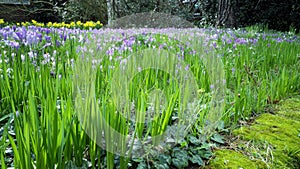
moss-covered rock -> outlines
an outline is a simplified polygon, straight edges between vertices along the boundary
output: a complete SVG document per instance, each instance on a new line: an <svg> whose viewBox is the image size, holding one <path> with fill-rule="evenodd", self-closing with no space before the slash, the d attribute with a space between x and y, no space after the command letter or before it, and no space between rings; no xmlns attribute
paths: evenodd
<svg viewBox="0 0 300 169"><path fill-rule="evenodd" d="M262 114L255 122L255 124L251 126L247 127L242 127L239 129L234 131L235 134L238 134L242 136L242 138L249 140L257 140L266 141L273 145L274 149L278 149L293 148L291 149L299 148L300 144L298 134L298 129L300 129L300 122L287 118L282 117L277 115L267 114Z"/></svg>
<svg viewBox="0 0 300 169"><path fill-rule="evenodd" d="M274 149L273 151L274 161L272 168L300 168L300 139L299 135L300 131L300 98L292 98L282 102L275 108L276 110L275 114L263 114L257 119L253 125L247 127L243 127L239 129L234 131L235 134L242 136L243 139L249 140L266 141L272 145Z"/></svg>
<svg viewBox="0 0 300 169"><path fill-rule="evenodd" d="M251 140L257 142L265 143L265 142L269 143L272 147L273 162L269 164L270 168L279 168L277 169L285 168L296 169L300 168L300 96L295 98L289 99L281 102L279 105L275 106L275 113L273 114L266 113L261 115L256 119L254 123L249 126L242 127L233 131L234 135L238 136L244 140ZM210 167L215 168L262 168L266 167L263 162L255 161L251 160L246 156L241 153L229 150L217 150L216 153L216 158L210 162ZM228 161L227 165L224 161Z"/></svg>
<svg viewBox="0 0 300 169"><path fill-rule="evenodd" d="M215 152L215 156L216 156L211 162L209 166L209 168L218 169L259 169L266 168L266 166L263 162L259 161L251 160L246 156L239 152L235 152L237 151L222 149L224 150L218 150Z"/></svg>

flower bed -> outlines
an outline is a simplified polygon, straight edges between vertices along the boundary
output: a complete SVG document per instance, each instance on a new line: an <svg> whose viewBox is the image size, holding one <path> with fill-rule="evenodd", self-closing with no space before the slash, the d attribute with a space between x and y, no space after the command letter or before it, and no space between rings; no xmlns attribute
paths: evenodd
<svg viewBox="0 0 300 169"><path fill-rule="evenodd" d="M263 112L268 104L276 102L292 93L299 92L300 86L299 37L291 33L261 32L255 28L235 30L202 29L92 29L101 23L87 23L75 22L68 25L78 25L71 29L62 23L45 25L32 21L31 25L1 26L0 33L1 58L0 63L0 112L1 140L0 152L2 166L21 168L69 168L80 167L109 168L118 167L145 168L149 166L164 168L176 167L183 168L191 165L204 166L212 156L212 149L216 146L225 144L222 135L244 120ZM85 27L91 27L86 31Z"/></svg>

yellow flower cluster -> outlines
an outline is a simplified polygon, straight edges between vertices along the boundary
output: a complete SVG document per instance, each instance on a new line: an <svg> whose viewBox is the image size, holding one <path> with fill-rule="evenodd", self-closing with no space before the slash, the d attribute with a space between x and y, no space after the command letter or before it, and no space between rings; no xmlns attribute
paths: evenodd
<svg viewBox="0 0 300 169"><path fill-rule="evenodd" d="M76 21L78 22L73 22L67 23L63 22L59 23L55 22L51 23L53 22L49 22L45 25L48 27L63 28L61 27L70 28L82 28L87 29L92 28L96 28L98 29L103 27L103 24L99 21L95 22L91 21L86 21L88 22L83 23L80 21Z"/></svg>
<svg viewBox="0 0 300 169"><path fill-rule="evenodd" d="M36 25L42 26L42 23L39 23L33 20L32 19L32 23L27 21L26 22L16 23L17 26L21 26L20 25L22 26L27 26L34 25L38 26Z"/></svg>
<svg viewBox="0 0 300 169"><path fill-rule="evenodd" d="M5 23L4 19L0 19L0 25Z"/></svg>
<svg viewBox="0 0 300 169"><path fill-rule="evenodd" d="M31 22L25 21L27 22L16 23L17 26L28 26L33 25L39 27L46 27L63 28L76 28L87 29L94 28L99 29L103 27L103 24L99 21L95 22L91 21L86 21L88 22L83 23L80 21L67 23L63 22L59 23L55 22L49 22L45 24L43 23L38 22L34 20L31 20ZM0 19L0 25L5 23L4 19Z"/></svg>
<svg viewBox="0 0 300 169"><path fill-rule="evenodd" d="M38 27L44 27L46 25L44 23L40 23L34 20L32 20L33 25L34 25Z"/></svg>

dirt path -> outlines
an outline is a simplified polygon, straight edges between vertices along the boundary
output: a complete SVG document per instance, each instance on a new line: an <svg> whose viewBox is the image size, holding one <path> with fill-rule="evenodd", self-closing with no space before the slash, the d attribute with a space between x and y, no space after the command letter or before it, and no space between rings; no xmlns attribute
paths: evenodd
<svg viewBox="0 0 300 169"><path fill-rule="evenodd" d="M292 169L300 169L300 96L291 98L281 101L279 104L274 106L274 111L271 113L266 113L259 116L254 122L249 125L246 125L233 131L234 139L226 148L215 150L215 158L211 160L209 164L206 168L217 169L253 169L257 168Z"/></svg>

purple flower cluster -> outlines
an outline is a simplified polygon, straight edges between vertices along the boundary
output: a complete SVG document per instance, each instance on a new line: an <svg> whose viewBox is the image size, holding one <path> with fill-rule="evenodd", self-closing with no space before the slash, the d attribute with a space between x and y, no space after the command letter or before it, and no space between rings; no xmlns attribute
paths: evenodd
<svg viewBox="0 0 300 169"><path fill-rule="evenodd" d="M3 43L12 48L19 49L20 46L24 45L32 48L38 46L43 46L47 43L52 43L52 45L60 46L63 45L66 40L71 37L76 36L82 32L81 30L73 29L69 29L63 28L59 29L53 28L44 28L33 26L24 27L19 27L11 26L13 27L6 26L8 27L1 28L0 31L0 43Z"/></svg>
<svg viewBox="0 0 300 169"><path fill-rule="evenodd" d="M80 42L80 36L87 32L79 29L55 28L45 28L33 26L23 27L7 26L0 29L0 44L1 48L0 56L0 60L8 64L12 63L17 60L24 62L28 61L36 67L35 71L40 71L40 66L50 66L51 70L55 70L56 64L62 59L56 55L57 48L63 46L66 42L70 40L74 41L73 45L81 44L84 42ZM69 56L68 53L70 49L66 49L66 54L60 53L60 55L65 56ZM68 61L67 62L71 67L74 62ZM9 65L8 70L12 69ZM0 72L2 67L0 63Z"/></svg>
<svg viewBox="0 0 300 169"><path fill-rule="evenodd" d="M203 44L198 45L208 46L207 51L217 49L222 49L227 45L231 47L227 52L232 52L237 46L249 46L256 45L259 40L264 39L278 43L287 42L300 42L299 37L278 34L255 33L250 36L248 32L243 30L219 29L177 29L173 28L159 29L146 28L142 29L129 29L125 30L121 29L79 30L81 29L51 28L43 28L34 26L22 27L6 27L0 28L0 44L5 46L17 50L24 47L30 49L23 53L21 60L26 60L26 56L32 60L38 57L42 58L42 64L55 63L55 58L52 52L58 47L64 46L66 41L70 40L74 41L77 49L76 51L83 59L88 52L93 56L97 55L101 57L93 62L99 64L107 57L114 67L114 63L121 64L125 64L128 53L134 52L135 48L138 46L161 49L172 50L179 59L184 59L186 54L194 55L195 57L196 51L195 46L191 46L190 42L196 39L203 39ZM155 36L157 34L162 34L165 36L161 36L162 40L157 40ZM45 49L49 47L53 47L51 51ZM43 52L36 53L37 49ZM184 42L179 42L182 37ZM189 70L188 66L185 70Z"/></svg>

